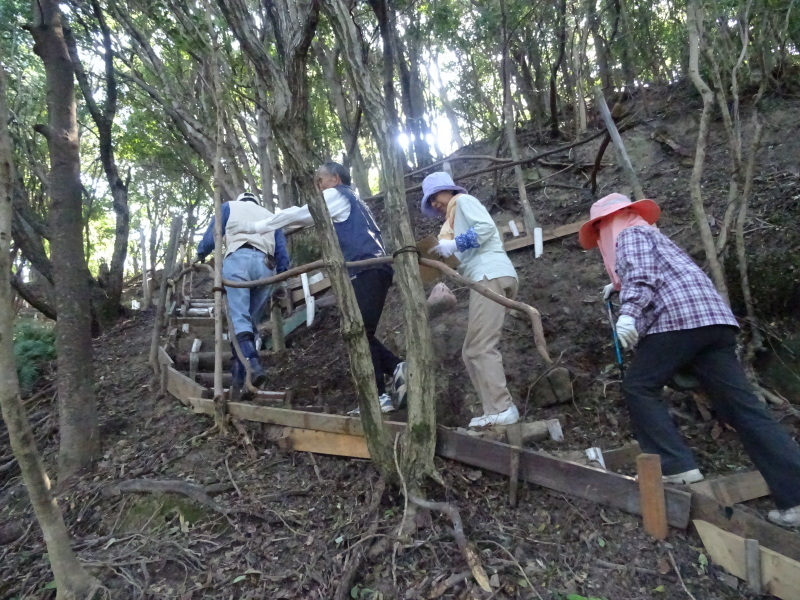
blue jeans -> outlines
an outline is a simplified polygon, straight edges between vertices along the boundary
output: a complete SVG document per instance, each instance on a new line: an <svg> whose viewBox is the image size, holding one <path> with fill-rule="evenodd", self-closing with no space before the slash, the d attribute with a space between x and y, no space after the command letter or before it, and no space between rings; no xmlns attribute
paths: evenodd
<svg viewBox="0 0 800 600"><path fill-rule="evenodd" d="M235 334L250 332L255 334L273 289L275 285L268 285L251 288L234 288L226 286L227 302ZM248 248L240 248L225 258L223 263L222 272L223 278L232 281L252 281L267 278L275 275L275 270L269 269L266 264L266 255L260 251Z"/></svg>

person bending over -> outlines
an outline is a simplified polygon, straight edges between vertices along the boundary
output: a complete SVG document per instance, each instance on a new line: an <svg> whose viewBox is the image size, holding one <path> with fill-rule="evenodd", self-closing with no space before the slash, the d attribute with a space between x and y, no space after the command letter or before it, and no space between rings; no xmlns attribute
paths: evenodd
<svg viewBox="0 0 800 600"><path fill-rule="evenodd" d="M223 203L221 207L221 226L225 248L222 270L223 278L230 281L245 282L263 279L288 270L289 261L284 234L279 230L267 235L249 234L234 230L237 222L268 218L272 213L259 205L256 195L245 191L233 201ZM274 285L247 288L225 287L228 307L234 331L228 335L235 335L243 355L251 367L252 378L251 383L260 388L266 380L266 372L261 364L255 344L255 336ZM233 401L239 398L245 382L246 372L244 365L240 362L231 341L231 376L230 397ZM197 260L201 262L213 251L215 218L213 217L197 249Z"/></svg>
<svg viewBox="0 0 800 600"><path fill-rule="evenodd" d="M680 369L689 371L698 379L710 398L717 415L736 430L748 454L764 477L778 509L769 512L768 519L783 526L800 526L800 447L774 419L753 393L735 353L738 322L703 271L688 256L654 226L660 215L660 208L651 200L630 201L626 196L614 193L599 200L591 206L590 219L579 230L579 242L585 250L598 246L611 282L604 288L604 299L619 290L621 307L615 330L624 348L637 348L624 377L622 387L631 418L634 434L644 452L660 454L665 482L691 484L703 479L693 454L682 438L661 398L662 389Z"/></svg>

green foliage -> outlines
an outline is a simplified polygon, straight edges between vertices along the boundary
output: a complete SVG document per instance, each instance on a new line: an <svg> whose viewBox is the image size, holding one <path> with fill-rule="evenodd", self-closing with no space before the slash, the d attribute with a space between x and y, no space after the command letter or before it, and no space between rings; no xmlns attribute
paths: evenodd
<svg viewBox="0 0 800 600"><path fill-rule="evenodd" d="M54 360L56 356L55 343L55 333L51 328L27 322L18 324L14 330L14 342L13 347L15 360L20 387L23 394L30 393L43 372L44 368L48 362Z"/></svg>

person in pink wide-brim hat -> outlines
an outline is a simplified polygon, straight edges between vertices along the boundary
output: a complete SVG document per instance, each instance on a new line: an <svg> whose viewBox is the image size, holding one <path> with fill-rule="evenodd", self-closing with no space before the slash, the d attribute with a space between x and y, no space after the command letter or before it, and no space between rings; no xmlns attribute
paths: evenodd
<svg viewBox="0 0 800 600"><path fill-rule="evenodd" d="M591 206L590 219L579 230L579 241L586 250L598 246L611 281L604 290L604 299L608 299L615 290L620 293L620 315L616 324L617 335L624 348L637 349L624 375L622 390L627 403L635 436L643 452L658 454L661 458L665 482L688 484L704 479L693 454L681 436L661 398L661 391L678 371L688 371L698 379L710 398L716 413L736 430L748 454L765 479L778 509L769 512L768 519L777 524L795 527L800 526L800 448L755 396L736 355L737 320L710 280L692 259L654 226L660 215L659 206L650 199L633 202L624 195L614 193L599 200Z"/></svg>

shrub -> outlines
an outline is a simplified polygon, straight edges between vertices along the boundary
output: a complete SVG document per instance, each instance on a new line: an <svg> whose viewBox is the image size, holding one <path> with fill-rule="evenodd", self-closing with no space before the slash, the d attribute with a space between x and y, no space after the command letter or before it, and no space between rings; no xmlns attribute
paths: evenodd
<svg viewBox="0 0 800 600"><path fill-rule="evenodd" d="M47 363L55 359L56 355L55 346L55 331L51 328L26 322L16 324L14 330L13 349L20 387L23 394L29 394L43 373Z"/></svg>

